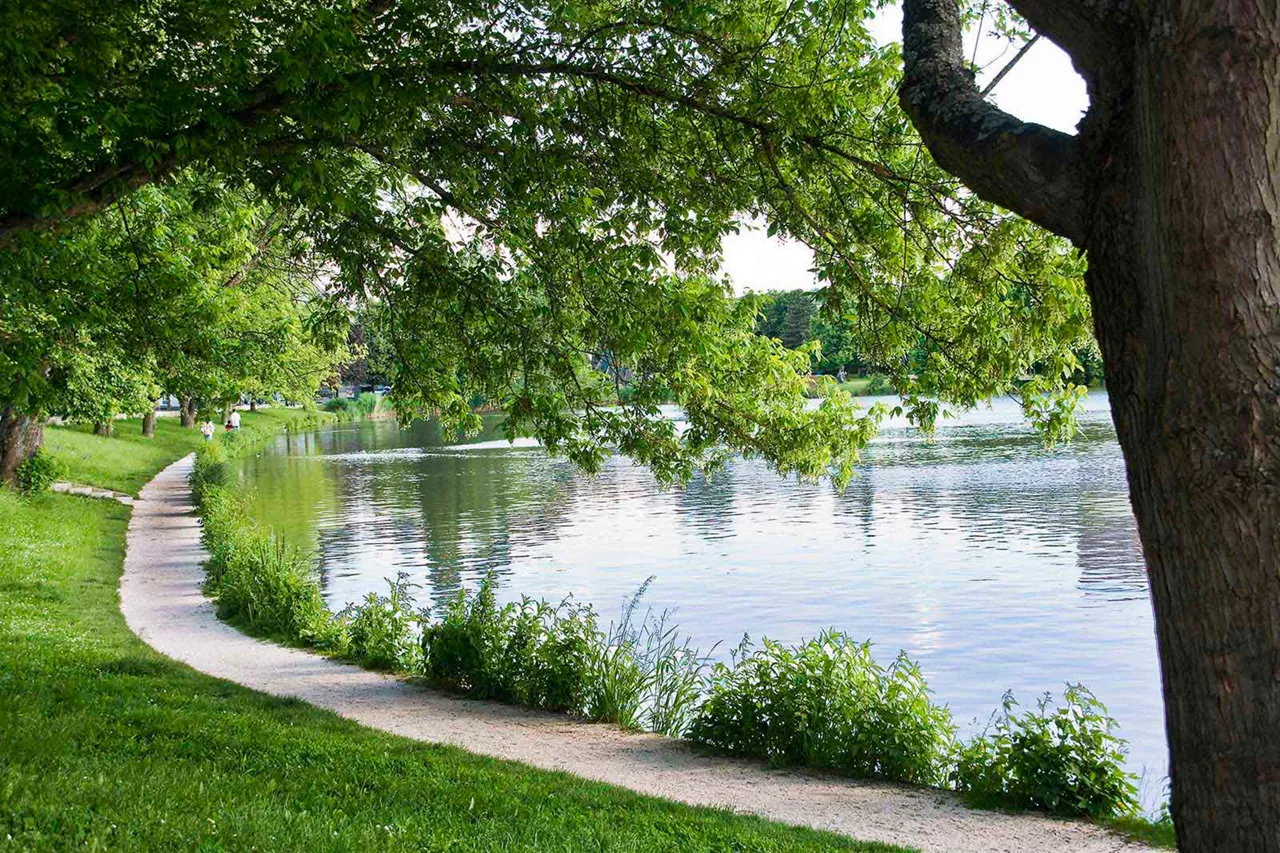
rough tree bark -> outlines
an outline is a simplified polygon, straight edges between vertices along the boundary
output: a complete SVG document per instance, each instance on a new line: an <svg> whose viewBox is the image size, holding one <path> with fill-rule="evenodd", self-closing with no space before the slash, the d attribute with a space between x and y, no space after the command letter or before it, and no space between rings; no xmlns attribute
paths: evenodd
<svg viewBox="0 0 1280 853"><path fill-rule="evenodd" d="M980 194L1072 240L1089 255L1086 279L1149 575L1158 639L1171 758L1172 808L1181 851L1280 851L1280 3L1254 0L1009 0L1037 30L1067 50L1090 88L1091 108L1075 137L1020 122L980 100L961 56L957 0L905 0L904 9L905 78L901 99L937 160Z"/></svg>
<svg viewBox="0 0 1280 853"><path fill-rule="evenodd" d="M152 408L144 414L141 427L143 437L150 438L154 438L156 419L156 410Z"/></svg>
<svg viewBox="0 0 1280 853"><path fill-rule="evenodd" d="M191 397L183 397L180 401L180 422L182 427L189 428L193 428L196 423L198 405L196 400Z"/></svg>
<svg viewBox="0 0 1280 853"><path fill-rule="evenodd" d="M43 440L43 418L19 412L7 406L0 407L0 482L12 482L19 466L38 450Z"/></svg>

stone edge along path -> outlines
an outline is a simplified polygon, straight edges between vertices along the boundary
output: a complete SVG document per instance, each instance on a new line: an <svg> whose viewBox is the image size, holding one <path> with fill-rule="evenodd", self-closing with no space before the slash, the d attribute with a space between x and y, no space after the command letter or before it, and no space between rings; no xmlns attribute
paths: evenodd
<svg viewBox="0 0 1280 853"><path fill-rule="evenodd" d="M50 490L56 493L62 493L99 499L106 499L115 500L123 504L132 506L135 499L129 495L111 490L64 481L57 481L50 486Z"/></svg>
<svg viewBox="0 0 1280 853"><path fill-rule="evenodd" d="M694 805L717 806L778 821L841 833L862 840L875 840L946 853L1058 851L1135 851L1147 849L1086 822L971 810L947 792L881 783L858 782L802 771L768 769L756 761L699 755L681 741L494 703L462 699L394 677L253 638L218 620L210 601L201 593L204 553L187 483L194 459L190 455L165 469L143 489L133 508L120 591L122 613L131 629L155 649L204 673L277 696L298 698L371 727L418 740L454 745L473 752L579 776Z"/></svg>

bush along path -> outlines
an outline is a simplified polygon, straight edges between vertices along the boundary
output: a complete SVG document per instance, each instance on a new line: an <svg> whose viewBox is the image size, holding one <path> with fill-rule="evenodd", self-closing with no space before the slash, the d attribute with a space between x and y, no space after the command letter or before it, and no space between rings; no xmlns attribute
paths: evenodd
<svg viewBox="0 0 1280 853"><path fill-rule="evenodd" d="M202 588L214 594L223 616L253 631L377 664L412 669L431 681L477 695L574 712L584 717L674 730L696 729L704 711L676 695L689 681L668 677L657 688L646 656L658 656L657 666L691 671L669 633L655 628L656 642L616 628L599 633L589 612L569 604L558 608L534 602L499 608L489 587L458 599L417 638L400 589L335 618L322 604L308 561L246 519L218 473L221 451L210 448L195 467L185 462L168 469L147 487L134 519L122 589L122 606L131 627L156 648L197 668L272 693L300 698L377 728L608 782L694 804L724 806L779 820L927 850L1132 850L1126 841L1092 824L1038 815L973 811L951 792L764 767L757 761L700 753L687 741L572 720L564 715L460 698L392 675L253 639L218 619ZM210 573L201 569L200 527L182 511L190 499L185 480L190 475L203 504ZM903 676L883 674L874 688L896 703ZM925 695L922 682L910 701Z"/></svg>

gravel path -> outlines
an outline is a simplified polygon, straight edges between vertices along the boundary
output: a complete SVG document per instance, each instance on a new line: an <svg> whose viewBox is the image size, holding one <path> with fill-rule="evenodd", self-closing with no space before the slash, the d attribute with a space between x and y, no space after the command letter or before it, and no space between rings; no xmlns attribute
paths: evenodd
<svg viewBox="0 0 1280 853"><path fill-rule="evenodd" d="M577 775L692 804L722 806L780 821L844 833L853 837L952 853L987 851L1139 851L1147 848L1124 841L1090 824L1031 815L1016 816L969 810L948 793L888 784L853 782L813 773L767 769L756 762L697 755L681 741L573 721L561 716L462 699L303 651L256 640L219 621L201 590L203 553L186 483L193 461L188 457L168 467L143 489L133 511L121 589L121 607L129 627L154 648L203 672L278 696L296 697L369 726L419 740L453 744L471 751Z"/></svg>

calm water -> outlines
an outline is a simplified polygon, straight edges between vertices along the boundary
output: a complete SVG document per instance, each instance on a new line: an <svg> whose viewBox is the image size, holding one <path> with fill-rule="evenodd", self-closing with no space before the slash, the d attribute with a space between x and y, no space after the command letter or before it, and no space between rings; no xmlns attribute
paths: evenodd
<svg viewBox="0 0 1280 853"><path fill-rule="evenodd" d="M791 643L833 626L875 642L885 663L900 647L920 661L938 698L950 705L964 732L977 717L985 721L1007 688L1029 703L1046 690L1060 692L1064 682L1084 682L1106 703L1132 744L1131 768L1159 780L1166 762L1152 615L1120 454L1103 395L1090 395L1081 432L1071 445L1046 451L1009 400L947 422L932 442L902 424L886 427L865 455L866 464L845 493L779 478L757 462L743 461L683 489L662 491L645 469L615 458L593 479L532 446L510 447L491 431L467 446L454 443L430 422L403 431L390 421L367 422L281 438L258 457L244 462L243 475L256 488L256 515L318 550L327 598L335 609L386 587L385 579L407 572L426 605L494 571L501 579L503 596L559 599L569 594L594 604L607 620L646 578L655 576L645 602L655 610L672 609L694 643L724 658L744 633Z"/></svg>

